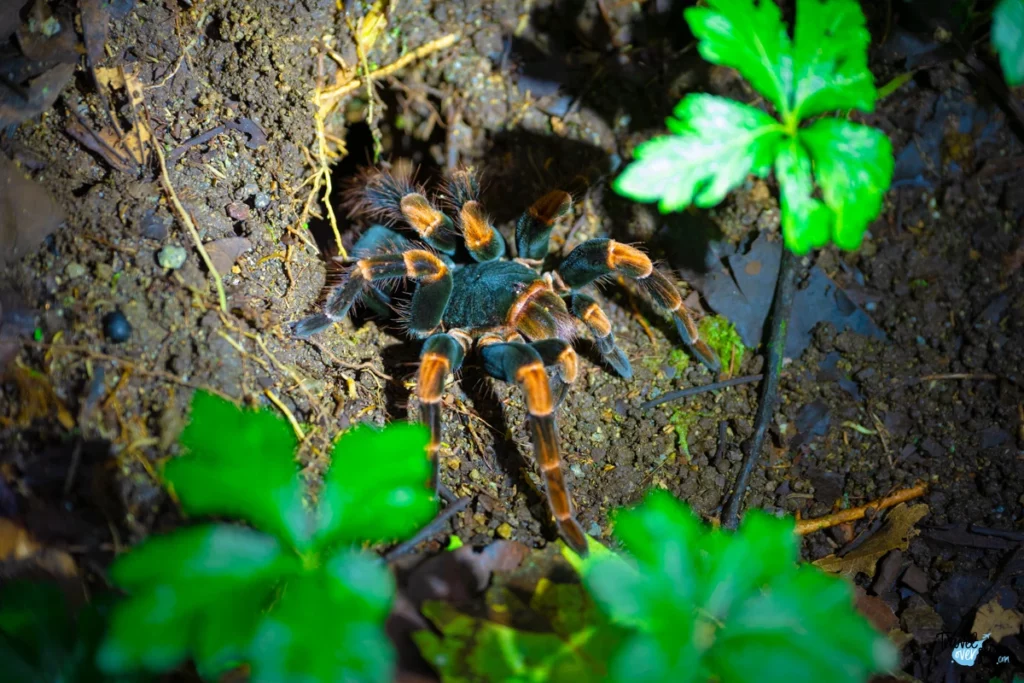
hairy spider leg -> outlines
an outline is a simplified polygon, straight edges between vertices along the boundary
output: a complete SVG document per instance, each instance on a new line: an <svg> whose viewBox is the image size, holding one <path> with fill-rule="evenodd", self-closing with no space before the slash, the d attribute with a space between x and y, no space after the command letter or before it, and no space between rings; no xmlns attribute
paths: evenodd
<svg viewBox="0 0 1024 683"><path fill-rule="evenodd" d="M622 350L617 346L610 322L606 315L597 302L591 297L580 292L572 292L570 296L570 309L573 315L582 321L586 326L595 340L597 347L603 358L622 378L629 379L633 376L630 362Z"/></svg>
<svg viewBox="0 0 1024 683"><path fill-rule="evenodd" d="M557 338L569 341L573 338L574 331L572 319L562 299L555 294L548 282L538 279L529 285L510 307L506 315L506 326L531 340Z"/></svg>
<svg viewBox="0 0 1024 683"><path fill-rule="evenodd" d="M427 450L428 457L432 465L430 486L436 490L439 481L437 451L441 441L442 432L441 409L442 394L446 378L460 368L464 359L466 350L460 340L451 334L442 333L433 335L426 339L421 351L417 387L417 394L420 404L421 421L429 427L430 439Z"/></svg>
<svg viewBox="0 0 1024 683"><path fill-rule="evenodd" d="M413 169L409 164L396 165L393 171L371 170L362 174L346 193L348 206L356 214L362 213L394 224L407 222L428 245L448 255L455 254L457 244L455 228L451 219L433 205L413 179Z"/></svg>
<svg viewBox="0 0 1024 683"><path fill-rule="evenodd" d="M413 242L397 232L382 225L377 224L371 226L362 233L349 251L351 258L356 259L365 258L385 253L397 253L416 248ZM390 294L377 287L371 287L366 289L358 301L365 305L382 318L390 318L394 313Z"/></svg>
<svg viewBox="0 0 1024 683"><path fill-rule="evenodd" d="M450 268L441 257L425 249L410 249L398 254L382 254L357 260L351 267L344 268L337 284L329 284L322 312L292 324L293 335L300 338L311 336L345 317L354 303L372 284L405 277L413 279L417 284L405 322L412 336L423 338L433 333L440 323L452 291L453 282Z"/></svg>
<svg viewBox="0 0 1024 683"><path fill-rule="evenodd" d="M554 407L560 406L565 397L569 386L576 380L578 373L578 357L571 343L563 339L551 338L533 342L529 344L539 355L545 367L552 367L556 368L555 374L549 378Z"/></svg>
<svg viewBox="0 0 1024 683"><path fill-rule="evenodd" d="M479 200L479 185L472 170L463 168L453 172L445 184L446 201L455 211L458 217L457 224L467 249L474 260L478 262L494 261L505 255L506 247L503 237L491 223Z"/></svg>
<svg viewBox="0 0 1024 683"><path fill-rule="evenodd" d="M567 213L572 205L572 196L560 189L548 193L534 202L526 212L518 219L516 227L516 240L517 256L521 259L540 262L547 256L550 236L557 219Z"/></svg>
<svg viewBox="0 0 1024 683"><path fill-rule="evenodd" d="M637 281L655 304L668 310L672 315L678 332L683 341L704 365L715 373L722 369L719 360L707 344L700 339L696 325L684 305L681 295L675 286L666 276L656 269L647 255L638 249L606 238L596 238L579 245L567 256L560 266L558 272L565 284L574 290L582 287L601 277L617 273Z"/></svg>
<svg viewBox="0 0 1024 683"><path fill-rule="evenodd" d="M534 453L546 489L549 505L561 534L566 541L577 553L585 554L587 550L587 540L582 528L574 516L571 497L562 472L557 430L554 418L554 404L546 372L540 354L530 345L519 343L492 343L479 347L485 371L495 378L520 385L524 393L529 414Z"/></svg>
<svg viewBox="0 0 1024 683"><path fill-rule="evenodd" d="M555 373L548 377L555 407L561 405L571 384L575 382L578 375L578 356L570 342L557 338L543 339L533 342L525 342L522 334L514 330L505 329L503 334L496 331L488 332L479 337L478 342L482 347L489 344L510 342L515 343L526 343L537 352L546 368L555 368Z"/></svg>

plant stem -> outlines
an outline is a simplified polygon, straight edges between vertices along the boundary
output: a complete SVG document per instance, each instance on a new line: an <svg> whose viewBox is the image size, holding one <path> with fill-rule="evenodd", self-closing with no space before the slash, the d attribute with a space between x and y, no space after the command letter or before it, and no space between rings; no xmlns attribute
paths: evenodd
<svg viewBox="0 0 1024 683"><path fill-rule="evenodd" d="M448 504L446 508L431 522L421 529L415 536L384 554L383 559L387 562L391 562L415 549L418 544L431 538L445 528L450 520L457 514L466 508L470 502L470 498L462 498Z"/></svg>
<svg viewBox="0 0 1024 683"><path fill-rule="evenodd" d="M734 529L738 526L740 510L750 476L759 458L778 398L778 390L788 330L789 319L796 288L796 273L799 257L783 247L777 279L772 312L772 324L765 365L764 379L757 413L755 417L753 434L745 444L745 454L731 497L726 506L722 521L722 527Z"/></svg>
<svg viewBox="0 0 1024 683"><path fill-rule="evenodd" d="M700 386L668 392L656 398L641 404L641 409L645 410L667 402L690 397L704 393L715 391L726 388L756 382L763 379L763 374L752 375L737 377L722 381Z"/></svg>

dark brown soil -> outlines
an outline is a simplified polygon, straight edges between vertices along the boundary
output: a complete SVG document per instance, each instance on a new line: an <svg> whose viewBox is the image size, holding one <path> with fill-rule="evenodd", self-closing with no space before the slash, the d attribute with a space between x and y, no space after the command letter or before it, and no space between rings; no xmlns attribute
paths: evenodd
<svg viewBox="0 0 1024 683"><path fill-rule="evenodd" d="M332 0L194 3L152 0L111 24L104 66L124 65L141 82L153 131L169 159L169 178L205 243L243 236L252 246L223 277L229 311L220 312L212 280L150 162L136 171L119 171L64 132L76 111L98 129L109 111L87 74L79 73L50 112L18 127L0 146L48 190L67 220L42 248L5 269L5 315L22 308L34 318L38 342L26 341L0 391L0 471L28 528L48 542L72 547L84 570L100 577L114 550L177 522L173 505L154 478L154 463L173 455L193 389L202 388L277 411L284 405L308 435L299 452L312 478L323 468L329 439L356 421L384 422L417 414L410 397L419 349L390 323L360 316L309 342L291 340L283 324L309 312L320 290L333 237L323 204L309 195L317 168L316 87L335 82L339 67L322 42L351 67L359 62L350 27ZM868 119L890 133L896 150L921 142L915 128L944 93L987 110L994 128L963 137L950 120L939 167L929 169L928 184L894 188L860 253L820 252L813 261L868 309L889 340L882 342L820 326L808 351L787 366L768 452L753 475L746 505L813 517L831 513L836 503L859 505L920 481L929 482L927 527L970 524L1012 533L1008 542L989 547L918 537L898 561L900 572L915 566L927 577L923 598L943 616L945 633L965 636L976 601L1020 542L1024 498L1024 254L1024 149L999 108L964 70L947 62L921 71ZM429 180L455 162L478 165L490 179L486 202L508 235L517 213L548 188L569 188L579 200L553 239L563 252L594 235L648 243L674 266L691 269L700 256L662 246L694 235L698 221L710 236L739 243L759 229L778 231L774 187L752 182L707 216L664 217L612 194L606 183L638 140L657 131L680 93L699 88L752 101L734 75L702 64L688 47L678 8L660 14L661 3L596 3L495 3L400 1L365 60L371 71L450 33L456 42L377 82L371 120L365 87L348 97L325 121L336 188L372 158L375 134L384 159L411 158ZM636 375L624 382L599 363L595 348L581 341L582 373L558 416L568 477L584 529L601 539L609 537L608 513L656 487L668 488L708 518L717 518L734 479L756 407L757 385L738 387L643 411L639 404L663 392L715 380L696 362L681 370L668 357L679 341L655 312L629 293L608 287L606 309ZM465 543L482 544L498 536L538 545L554 538L530 456L523 402L517 390L491 382L471 362L447 392L441 479L458 495L473 498L453 529ZM931 641L906 646L908 674L937 681L948 668L948 649ZM789 448L801 409L819 400L831 417L825 435ZM848 530L807 536L805 555L813 560L846 545ZM115 345L104 336L102 318L121 310L133 328L129 340ZM228 128L207 141L180 149L189 139L229 122L254 126L266 139ZM1012 671L991 657L962 679L980 680ZM170 245L188 251L180 269L162 269L157 254ZM819 369L837 351L838 373L854 381L853 394ZM682 412L689 423L687 459L672 425ZM762 357L749 352L734 374L758 373ZM1018 642L1000 649L1021 672L1024 647ZM881 588L900 610L910 596L892 584ZM51 399L46 386L68 411L62 422ZM356 228L335 205L346 237ZM1004 577L1002 589L1019 589L1021 578ZM719 450L719 425L724 422L727 444ZM68 477L72 456L83 464Z"/></svg>

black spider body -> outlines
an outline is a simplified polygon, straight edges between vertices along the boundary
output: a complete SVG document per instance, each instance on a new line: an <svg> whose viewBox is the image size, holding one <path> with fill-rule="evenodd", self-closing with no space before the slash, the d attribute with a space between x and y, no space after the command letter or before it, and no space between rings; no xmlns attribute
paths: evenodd
<svg viewBox="0 0 1024 683"><path fill-rule="evenodd" d="M571 209L571 196L554 190L535 202L517 222L515 240L520 259L505 259L505 241L488 220L478 199L478 186L470 171L458 171L448 180L442 199L454 215L445 214L412 182L411 174L378 172L369 173L354 194L354 205L368 215L411 226L425 245L413 241L382 225L373 225L356 241L349 261L333 260L322 311L293 324L294 335L304 337L320 332L345 316L357 300L381 312L387 312L392 303L386 285L400 279L411 279L416 285L402 318L411 336L423 339L417 389L422 419L431 429L429 453L434 462L441 439L441 402L445 380L459 369L472 350L477 353L485 371L493 377L520 385L525 395L536 459L546 486L549 503L562 536L577 552L586 553L586 538L573 513L571 498L563 477L554 413L577 374L578 360L571 343L580 322L590 331L604 360L624 378L633 374L628 360L616 344L610 323L598 304L584 289L597 280L618 274L637 281L655 304L671 312L683 341L703 363L717 371L718 359L701 340L674 284L656 268L641 250L607 239L592 239L576 247L553 271L540 271L548 249L548 238L557 219Z"/></svg>
<svg viewBox="0 0 1024 683"><path fill-rule="evenodd" d="M452 295L443 317L443 324L450 328L475 329L492 328L502 323L514 303L531 284L541 279L536 271L516 261L490 261L457 266L453 274L454 286Z"/></svg>

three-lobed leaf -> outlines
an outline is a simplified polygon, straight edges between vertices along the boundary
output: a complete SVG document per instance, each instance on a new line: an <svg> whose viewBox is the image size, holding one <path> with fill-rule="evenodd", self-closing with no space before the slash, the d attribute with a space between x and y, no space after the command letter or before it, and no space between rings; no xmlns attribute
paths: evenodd
<svg viewBox="0 0 1024 683"><path fill-rule="evenodd" d="M775 162L775 171L780 190L781 218L782 231L786 247L795 253L802 254L826 244L831 233L832 216L823 202L813 196L814 188L811 159L807 151L794 137L781 144Z"/></svg>
<svg viewBox="0 0 1024 683"><path fill-rule="evenodd" d="M168 461L164 468L164 478L173 489L185 511L193 515L221 515L239 519L290 542L298 543L308 534L307 517L302 501L303 489L294 458L296 439L287 424L269 411L245 411L228 401L204 392L197 392L193 395L191 418L180 437L180 443L188 450L186 455Z"/></svg>
<svg viewBox="0 0 1024 683"><path fill-rule="evenodd" d="M658 201L661 212L680 210L692 204L705 208L717 204L752 173L762 177L773 167L779 180L783 239L790 250L801 254L832 241L845 250L858 248L869 223L880 212L882 197L891 180L893 164L891 144L880 131L842 121L820 120L801 130L800 125L811 118L833 110L873 110L878 94L866 62L870 33L857 0L798 0L793 38L789 37L778 6L771 0L708 0L707 6L686 9L685 16L698 41L698 50L707 61L736 69L774 106L781 122L749 106L706 95L687 95L667 123L674 135L656 138L637 147L634 160L615 183L615 190L638 201Z"/></svg>
<svg viewBox="0 0 1024 683"><path fill-rule="evenodd" d="M998 53L1006 82L1012 86L1024 84L1024 0L1001 0L992 11L992 42Z"/></svg>
<svg viewBox="0 0 1024 683"><path fill-rule="evenodd" d="M201 671L216 671L242 656L251 640L257 617L271 602L276 586L283 580L302 571L299 559L272 536L239 526L204 525L149 539L117 559L110 569L111 579L132 596L114 612L108 637L101 650L99 660L105 670L121 672L141 668L156 672L171 669L192 655Z"/></svg>
<svg viewBox="0 0 1024 683"><path fill-rule="evenodd" d="M873 111L877 95L873 77L867 66L867 51L871 38L865 26L865 19L857 0L800 0L795 20L793 61L795 70L793 101L793 114L797 120L805 120L816 115L837 110L858 109L867 112ZM771 4L769 0L763 0L763 4Z"/></svg>
<svg viewBox="0 0 1024 683"><path fill-rule="evenodd" d="M815 177L821 187L824 200L832 213L831 238L840 248L851 250L859 248L867 224L880 212L884 195L892 179L894 164L891 142L883 132L875 128L834 118L823 118L800 131L799 137L813 160Z"/></svg>
<svg viewBox="0 0 1024 683"><path fill-rule="evenodd" d="M389 681L393 666L393 649L382 627L389 610L394 589L392 578L385 566L359 553L346 549L328 559L321 571L300 575L283 586L279 600L258 624L251 649L252 680L270 683L280 681Z"/></svg>
<svg viewBox="0 0 1024 683"><path fill-rule="evenodd" d="M211 395L197 393L193 401L192 420L180 438L188 453L166 464L165 476L188 513L239 518L256 528L209 523L149 539L116 560L110 578L130 595L116 610L98 661L113 673L136 670L167 671L190 657L203 677L210 680L246 662L254 682L338 680L377 681L390 678L395 653L382 630L395 591L391 576L380 561L353 549L363 542L407 537L435 514L436 502L426 485L431 471L425 453L426 429L411 425L393 425L382 430L359 426L338 440L318 506L307 511L303 499L304 490L294 459L295 441L287 425L273 413L244 411Z"/></svg>
<svg viewBox="0 0 1024 683"><path fill-rule="evenodd" d="M698 40L698 51L705 60L714 64L735 68L773 105L781 117L790 114L794 77L792 45L778 5L769 0L709 0L706 7L693 7L685 10L684 15L694 35Z"/></svg>
<svg viewBox="0 0 1024 683"><path fill-rule="evenodd" d="M610 645L619 633L598 621L577 624L570 632L520 630L506 624L461 614L451 604L440 602L426 602L421 609L440 632L440 636L427 630L414 633L413 638L425 658L435 667L444 683L467 683L479 681L507 681L512 682L579 681L601 680L606 673L605 665ZM566 585L561 588L562 595L554 599L566 598L571 592L583 601L581 586ZM571 608L564 600L554 605L560 612Z"/></svg>
<svg viewBox="0 0 1024 683"><path fill-rule="evenodd" d="M864 681L869 674L895 665L895 649L853 609L851 588L845 582L811 567L797 565L798 555L792 520L780 520L755 511L747 515L737 534L707 530L687 508L665 492L654 492L638 507L616 516L616 533L628 551L632 563L607 556L584 562L583 579L597 603L616 624L630 628L632 634L615 653L610 665L612 680L649 681L749 680L770 681Z"/></svg>
<svg viewBox="0 0 1024 683"><path fill-rule="evenodd" d="M425 454L429 436L427 428L420 424L395 423L382 432L364 424L343 434L336 443L332 453L332 462L319 503L317 542L326 545L364 541L374 542L405 537L429 522L436 513L437 505L434 495L427 486L431 473L431 465Z"/></svg>
<svg viewBox="0 0 1024 683"><path fill-rule="evenodd" d="M709 95L689 95L680 102L667 125L674 135L655 138L638 146L635 151L636 160L616 179L614 186L617 191L640 201L658 201L662 212L676 211L692 204L703 207L713 206L721 201L730 190L752 173L763 177L769 170L776 146L783 134L778 122L764 112L728 99Z"/></svg>

